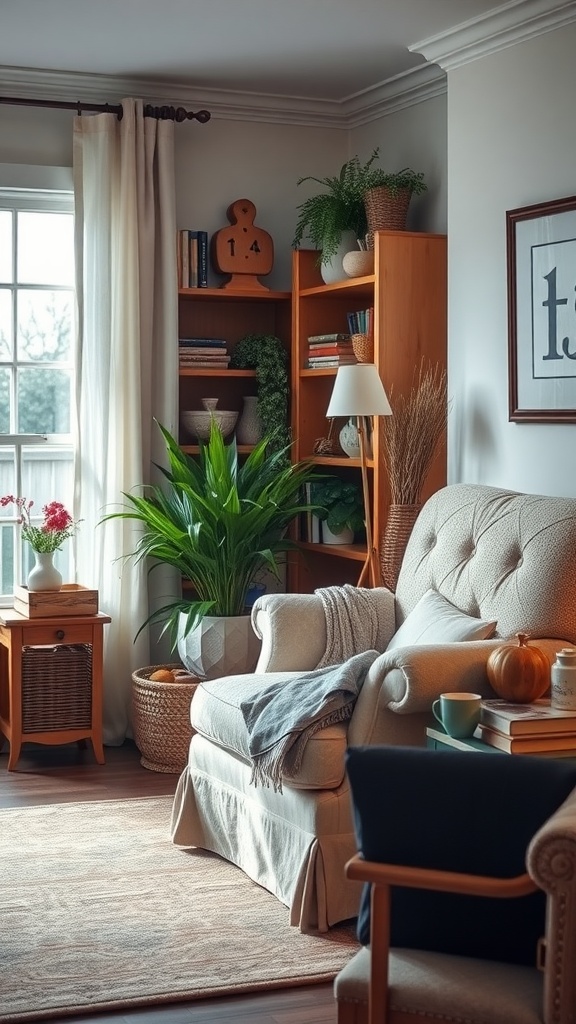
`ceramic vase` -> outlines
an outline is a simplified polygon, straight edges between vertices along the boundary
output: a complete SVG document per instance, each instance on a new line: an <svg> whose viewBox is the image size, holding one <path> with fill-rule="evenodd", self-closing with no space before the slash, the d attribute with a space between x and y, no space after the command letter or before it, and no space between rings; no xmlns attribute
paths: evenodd
<svg viewBox="0 0 576 1024"><path fill-rule="evenodd" d="M343 259L346 254L357 247L357 242L355 232L350 230L342 233L340 245L332 258L326 263L322 262L320 266L321 279L327 284L335 283L343 280L347 280L347 275L343 267Z"/></svg>
<svg viewBox="0 0 576 1024"><path fill-rule="evenodd" d="M59 591L62 585L63 579L61 574L55 566L53 562L54 552L40 552L34 551L35 563L28 576L27 581L28 590L32 592L49 591Z"/></svg>
<svg viewBox="0 0 576 1024"><path fill-rule="evenodd" d="M262 436L262 424L257 409L257 396L245 396L243 400L243 410L237 424L236 433L236 439L238 444L247 445L256 445Z"/></svg>
<svg viewBox="0 0 576 1024"><path fill-rule="evenodd" d="M357 426L355 418L350 418L343 426L339 434L339 441L343 451L348 457L355 458L360 458L360 444Z"/></svg>

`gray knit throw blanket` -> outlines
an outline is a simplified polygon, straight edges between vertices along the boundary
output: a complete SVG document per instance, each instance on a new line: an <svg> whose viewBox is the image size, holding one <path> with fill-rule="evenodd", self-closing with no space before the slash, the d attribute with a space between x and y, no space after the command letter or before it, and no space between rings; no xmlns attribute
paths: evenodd
<svg viewBox="0 0 576 1024"><path fill-rule="evenodd" d="M248 733L252 768L251 783L255 786L272 784L275 792L282 792L282 778L294 778L301 765L306 743L318 730L350 718L357 698L369 667L379 655L378 651L370 650L354 656L343 664L315 670L273 683L264 689L256 687L254 695L246 698L240 705Z"/></svg>
<svg viewBox="0 0 576 1024"><path fill-rule="evenodd" d="M325 614L327 638L326 650L316 667L339 664L346 661L358 652L377 648L378 623L372 589L360 588L348 584L343 586L335 586L327 588L318 588L315 592L321 599Z"/></svg>

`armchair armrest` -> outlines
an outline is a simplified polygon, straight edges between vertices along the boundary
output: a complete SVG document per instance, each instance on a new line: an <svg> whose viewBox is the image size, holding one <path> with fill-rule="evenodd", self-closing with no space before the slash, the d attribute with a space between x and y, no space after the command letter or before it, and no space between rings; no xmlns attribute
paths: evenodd
<svg viewBox="0 0 576 1024"><path fill-rule="evenodd" d="M425 740L425 727L429 724L432 702L445 691L466 691L479 693L486 698L495 696L486 676L486 661L491 651L503 642L493 639L436 645L417 645L397 648L383 654L370 667L356 703L348 731L348 745L355 746L389 743L395 744L423 744Z"/></svg>
<svg viewBox="0 0 576 1024"><path fill-rule="evenodd" d="M315 668L326 651L327 641L326 619L321 598L316 594L269 594L256 599L252 612L253 629L262 641L260 656L255 671L259 673L277 671L307 671ZM365 593L369 594L382 625L381 633L384 647L389 642L395 629L395 597L387 588L376 588Z"/></svg>
<svg viewBox="0 0 576 1024"><path fill-rule="evenodd" d="M576 789L542 826L533 838L528 848L527 861L528 871L539 887L547 893L546 966L544 981L544 1020L572 1021L576 1001L576 973L573 968L576 958Z"/></svg>
<svg viewBox="0 0 576 1024"><path fill-rule="evenodd" d="M487 640L431 645L417 645L396 648L380 656L370 668L356 704L348 732L348 745L360 745L380 743L422 744L425 727L429 722L432 702L446 691L475 692L488 699L495 696L487 678L486 663L491 652L505 642L501 637ZM560 639L535 639L535 643L546 653L552 664L556 651L568 643ZM421 716L410 722L411 716ZM399 722L399 716L408 717Z"/></svg>

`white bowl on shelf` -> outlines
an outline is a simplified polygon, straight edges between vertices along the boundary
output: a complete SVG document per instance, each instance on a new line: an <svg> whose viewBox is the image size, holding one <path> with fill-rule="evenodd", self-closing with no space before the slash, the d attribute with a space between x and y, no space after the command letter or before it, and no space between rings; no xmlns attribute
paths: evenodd
<svg viewBox="0 0 576 1024"><path fill-rule="evenodd" d="M214 410L194 410L182 411L180 415L182 424L187 432L196 439L209 440L211 421L213 418L219 427L224 438L228 437L233 431L238 418L238 411L213 409Z"/></svg>

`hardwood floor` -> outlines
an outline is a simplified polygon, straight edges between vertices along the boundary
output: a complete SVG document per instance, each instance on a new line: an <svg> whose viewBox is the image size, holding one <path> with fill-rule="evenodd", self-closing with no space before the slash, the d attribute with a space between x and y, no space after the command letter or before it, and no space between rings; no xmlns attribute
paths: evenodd
<svg viewBox="0 0 576 1024"><path fill-rule="evenodd" d="M140 766L138 751L132 742L128 741L120 748L105 748L106 765L96 765L90 746L82 750L73 745L54 747L30 744L25 746L15 771L7 772L7 750L0 752L0 808L19 807L49 803L127 798L142 796L173 795L177 782L177 776L148 771ZM336 1024L337 1014L331 984L273 990L268 993L182 1003L113 1013L68 1017L60 1021L52 1017L52 1024L89 1024L93 1022L112 1024Z"/></svg>

